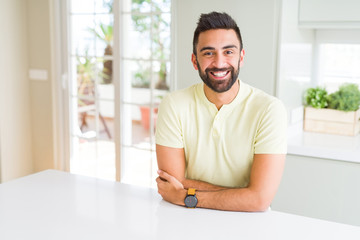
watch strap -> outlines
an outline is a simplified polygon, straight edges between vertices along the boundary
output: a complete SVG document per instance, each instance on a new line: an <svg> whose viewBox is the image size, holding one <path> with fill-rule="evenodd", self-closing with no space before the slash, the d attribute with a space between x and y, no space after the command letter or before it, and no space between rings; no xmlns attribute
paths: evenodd
<svg viewBox="0 0 360 240"><path fill-rule="evenodd" d="M195 195L196 193L196 189L192 188L189 188L187 194L188 195Z"/></svg>

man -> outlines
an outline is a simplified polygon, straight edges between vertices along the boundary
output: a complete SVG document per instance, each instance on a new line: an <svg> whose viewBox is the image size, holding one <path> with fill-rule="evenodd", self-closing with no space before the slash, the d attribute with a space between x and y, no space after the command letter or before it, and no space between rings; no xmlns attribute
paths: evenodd
<svg viewBox="0 0 360 240"><path fill-rule="evenodd" d="M157 181L158 191L166 201L179 205L190 207L199 207L223 210L238 211L264 211L268 209L280 182L284 166L286 150L286 112L282 104L278 99L248 85L238 79L238 75L244 59L244 51L239 28L233 19L225 13L212 12L208 14L202 14L194 33L192 61L194 68L198 71L203 83L192 86L186 89L174 92L164 98L159 109L156 134L156 149L159 169Z"/></svg>

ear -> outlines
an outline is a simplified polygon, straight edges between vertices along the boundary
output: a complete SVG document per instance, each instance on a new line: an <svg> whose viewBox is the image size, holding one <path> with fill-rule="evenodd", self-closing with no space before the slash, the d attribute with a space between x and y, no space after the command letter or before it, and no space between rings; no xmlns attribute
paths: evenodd
<svg viewBox="0 0 360 240"><path fill-rule="evenodd" d="M243 65L243 63L245 52L243 48L240 53L240 67L244 66Z"/></svg>
<svg viewBox="0 0 360 240"><path fill-rule="evenodd" d="M191 57L191 61L193 65L193 67L196 69L194 70L198 70L197 61L196 57L194 53L192 53Z"/></svg>

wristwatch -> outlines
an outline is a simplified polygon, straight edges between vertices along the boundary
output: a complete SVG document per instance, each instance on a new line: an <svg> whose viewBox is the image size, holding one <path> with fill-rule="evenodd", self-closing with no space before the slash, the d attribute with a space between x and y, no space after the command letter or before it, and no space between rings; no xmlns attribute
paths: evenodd
<svg viewBox="0 0 360 240"><path fill-rule="evenodd" d="M186 196L184 200L185 206L189 208L195 208L197 206L198 200L196 196L196 189L192 188L189 188Z"/></svg>

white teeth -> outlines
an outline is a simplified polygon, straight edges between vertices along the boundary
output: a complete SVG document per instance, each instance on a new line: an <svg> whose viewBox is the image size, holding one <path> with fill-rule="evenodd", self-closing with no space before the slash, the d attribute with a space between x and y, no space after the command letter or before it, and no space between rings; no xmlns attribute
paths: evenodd
<svg viewBox="0 0 360 240"><path fill-rule="evenodd" d="M227 71L223 71L225 72L213 72L213 75L217 77L222 77L226 75L227 73Z"/></svg>

